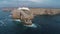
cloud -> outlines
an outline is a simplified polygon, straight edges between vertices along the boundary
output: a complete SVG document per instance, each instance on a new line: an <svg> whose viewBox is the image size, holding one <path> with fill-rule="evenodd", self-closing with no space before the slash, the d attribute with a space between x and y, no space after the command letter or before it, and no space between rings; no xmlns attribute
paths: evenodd
<svg viewBox="0 0 60 34"><path fill-rule="evenodd" d="M36 2L38 3L46 1L47 0L9 0L12 1L25 1Z"/></svg>
<svg viewBox="0 0 60 34"><path fill-rule="evenodd" d="M56 6L60 6L59 2L60 4L60 1L56 0L0 0L0 7L3 6L1 7L6 6L18 6L19 3L19 6L23 6L24 5L34 7L32 6L38 7L36 6L40 7L42 6L46 7L46 6L50 7L54 6L52 7Z"/></svg>
<svg viewBox="0 0 60 34"><path fill-rule="evenodd" d="M37 2L43 2L45 0L30 0L28 1Z"/></svg>
<svg viewBox="0 0 60 34"><path fill-rule="evenodd" d="M42 0L28 0L34 2L38 2Z"/></svg>

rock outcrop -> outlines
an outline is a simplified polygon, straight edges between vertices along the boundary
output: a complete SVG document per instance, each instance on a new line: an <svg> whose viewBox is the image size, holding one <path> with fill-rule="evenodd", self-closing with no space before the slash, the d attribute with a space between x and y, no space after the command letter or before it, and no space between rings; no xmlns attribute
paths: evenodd
<svg viewBox="0 0 60 34"><path fill-rule="evenodd" d="M39 8L30 8L30 12L34 15L32 16L38 15L42 15L46 14L51 15L60 14L60 9L51 9ZM20 13L16 11L18 10L15 9L11 11L13 12L13 18L20 18L20 16L18 14Z"/></svg>
<svg viewBox="0 0 60 34"><path fill-rule="evenodd" d="M12 16L14 19L18 19L22 20L24 25L32 25L32 21L31 20L33 19L33 15L30 11L30 9L26 8L19 8L17 9L12 11Z"/></svg>
<svg viewBox="0 0 60 34"><path fill-rule="evenodd" d="M46 14L53 15L60 13L60 9L50 9L46 8L48 9L44 8L30 8L31 12L35 15L42 15Z"/></svg>

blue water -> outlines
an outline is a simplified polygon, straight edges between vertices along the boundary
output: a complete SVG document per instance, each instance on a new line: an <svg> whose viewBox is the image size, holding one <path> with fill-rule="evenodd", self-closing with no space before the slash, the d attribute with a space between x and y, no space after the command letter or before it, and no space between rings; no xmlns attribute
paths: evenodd
<svg viewBox="0 0 60 34"><path fill-rule="evenodd" d="M13 21L13 20L11 16L10 17L11 13L9 12L5 12L1 10L0 11L0 34L60 34L60 15L48 16L50 15L40 15L42 16L39 15L35 16L33 20L32 21L35 25L36 23L37 28L30 27L22 26L24 25L19 22L15 21Z"/></svg>
<svg viewBox="0 0 60 34"><path fill-rule="evenodd" d="M10 15L11 15L11 12L7 12L9 11L5 12L1 10L0 11L0 34L36 34L40 34L40 29L39 25L35 24L39 27L36 28L23 26L23 24L19 23L21 22L15 21L14 21ZM35 32L36 32L37 33L35 33Z"/></svg>

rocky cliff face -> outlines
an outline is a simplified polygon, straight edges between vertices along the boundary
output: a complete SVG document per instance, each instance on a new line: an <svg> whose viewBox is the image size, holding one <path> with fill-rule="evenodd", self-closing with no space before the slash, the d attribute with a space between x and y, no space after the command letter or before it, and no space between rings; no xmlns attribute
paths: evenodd
<svg viewBox="0 0 60 34"><path fill-rule="evenodd" d="M51 9L39 8L30 8L31 13L33 13L33 15L46 15L44 14L52 15L59 14L60 13L60 9ZM20 18L18 14L20 13L16 11L18 10L15 9L11 11L13 12L13 17L16 18Z"/></svg>
<svg viewBox="0 0 60 34"><path fill-rule="evenodd" d="M37 8L32 8L31 11L34 15L39 15L37 14L42 15L47 14L52 15L59 14L60 13L60 9L49 9Z"/></svg>

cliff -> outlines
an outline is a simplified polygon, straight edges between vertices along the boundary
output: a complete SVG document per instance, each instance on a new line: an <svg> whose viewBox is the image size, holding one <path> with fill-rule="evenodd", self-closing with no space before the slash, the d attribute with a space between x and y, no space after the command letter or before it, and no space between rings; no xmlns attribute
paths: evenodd
<svg viewBox="0 0 60 34"><path fill-rule="evenodd" d="M33 13L33 15L46 15L44 14L52 15L59 14L60 13L60 9L52 9L40 8L30 8L31 13ZM13 17L14 18L21 18L19 16L21 15L17 15L20 13L19 12L18 13L16 9L14 9L13 11L12 9Z"/></svg>
<svg viewBox="0 0 60 34"><path fill-rule="evenodd" d="M31 9L30 7L31 12L35 15L42 15L47 14L52 15L59 14L60 13L60 9L52 9L40 8L33 8Z"/></svg>

